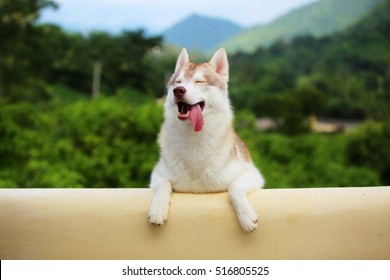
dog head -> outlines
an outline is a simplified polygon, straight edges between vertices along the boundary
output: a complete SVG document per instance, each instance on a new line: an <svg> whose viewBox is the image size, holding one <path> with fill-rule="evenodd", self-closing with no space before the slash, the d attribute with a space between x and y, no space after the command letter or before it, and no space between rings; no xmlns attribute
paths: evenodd
<svg viewBox="0 0 390 280"><path fill-rule="evenodd" d="M183 49L178 58L176 64L175 71L167 85L168 93L165 108L171 115L175 114L178 121L188 122L192 127L195 132L201 131L205 123L210 116L223 112L230 112L230 107L227 93L229 69L226 51L220 48L212 57L209 62L197 64L191 62L187 50Z"/></svg>

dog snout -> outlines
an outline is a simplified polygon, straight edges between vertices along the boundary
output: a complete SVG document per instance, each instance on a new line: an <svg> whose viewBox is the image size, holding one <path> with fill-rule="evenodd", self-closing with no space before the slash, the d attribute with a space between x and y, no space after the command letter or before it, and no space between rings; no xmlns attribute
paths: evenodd
<svg viewBox="0 0 390 280"><path fill-rule="evenodd" d="M174 96L178 98L182 98L186 93L186 89L182 86L177 86L177 87L173 89Z"/></svg>

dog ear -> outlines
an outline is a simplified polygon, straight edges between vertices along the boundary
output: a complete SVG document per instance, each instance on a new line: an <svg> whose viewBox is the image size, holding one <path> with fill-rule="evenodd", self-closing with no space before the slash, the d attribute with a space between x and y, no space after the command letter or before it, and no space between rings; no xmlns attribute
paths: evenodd
<svg viewBox="0 0 390 280"><path fill-rule="evenodd" d="M216 51L209 62L214 68L216 72L226 78L227 81L229 77L229 67L228 63L227 56L225 49L221 48L220 49Z"/></svg>
<svg viewBox="0 0 390 280"><path fill-rule="evenodd" d="M186 49L187 48L183 48L178 58L176 63L175 72L176 72L180 69L186 64L190 62L188 53Z"/></svg>

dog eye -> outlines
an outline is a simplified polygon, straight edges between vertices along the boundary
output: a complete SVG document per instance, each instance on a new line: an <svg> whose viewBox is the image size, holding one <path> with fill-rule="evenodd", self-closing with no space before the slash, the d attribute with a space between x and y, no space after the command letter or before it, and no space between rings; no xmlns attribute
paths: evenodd
<svg viewBox="0 0 390 280"><path fill-rule="evenodd" d="M195 83L198 84L204 84L207 82L204 80L196 80Z"/></svg>

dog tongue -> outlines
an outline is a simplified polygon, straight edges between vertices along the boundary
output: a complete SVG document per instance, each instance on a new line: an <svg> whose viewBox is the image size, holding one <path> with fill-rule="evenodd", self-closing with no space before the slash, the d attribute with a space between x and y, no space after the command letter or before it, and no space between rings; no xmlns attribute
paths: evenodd
<svg viewBox="0 0 390 280"><path fill-rule="evenodd" d="M195 132L199 132L203 128L204 122L202 114L202 110L199 104L195 104L195 105L190 106L189 115L193 128Z"/></svg>

